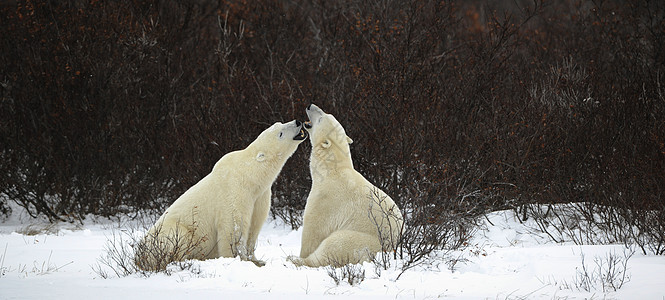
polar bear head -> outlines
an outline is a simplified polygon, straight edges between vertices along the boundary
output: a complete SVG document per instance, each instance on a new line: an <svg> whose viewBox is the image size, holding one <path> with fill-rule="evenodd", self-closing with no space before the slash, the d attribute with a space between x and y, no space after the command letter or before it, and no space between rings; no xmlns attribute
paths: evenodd
<svg viewBox="0 0 665 300"><path fill-rule="evenodd" d="M286 123L277 122L262 132L248 147L248 149L253 149L255 153L255 160L258 162L268 162L273 161L281 163L283 165L286 161L296 150L299 144L308 137L308 132L302 128L303 123L297 120Z"/></svg>
<svg viewBox="0 0 665 300"><path fill-rule="evenodd" d="M309 132L312 149L310 164L313 173L326 174L333 170L343 167L349 167L353 168L349 145L353 142L347 135L344 129L334 116L325 112L316 105L311 104L306 110L310 122L305 122L305 127Z"/></svg>

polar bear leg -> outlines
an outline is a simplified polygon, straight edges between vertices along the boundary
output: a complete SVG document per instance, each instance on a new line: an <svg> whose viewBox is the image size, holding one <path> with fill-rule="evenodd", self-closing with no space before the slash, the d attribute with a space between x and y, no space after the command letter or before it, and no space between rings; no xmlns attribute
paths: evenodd
<svg viewBox="0 0 665 300"><path fill-rule="evenodd" d="M247 260L247 244L249 224L249 213L244 213L241 211L233 210L229 218L217 226L218 230L217 238L216 242L217 246L217 257L233 257L238 256L243 260Z"/></svg>
<svg viewBox="0 0 665 300"><path fill-rule="evenodd" d="M246 247L248 251L249 259L259 266L263 266L265 263L257 259L254 255L258 238L259 233L269 213L270 208L270 204L271 190L267 189L255 202L251 219L249 230L248 238Z"/></svg>
<svg viewBox="0 0 665 300"><path fill-rule="evenodd" d="M226 244L223 240L218 241L219 257L233 257L238 256L241 260L253 262L256 266L261 266L265 265L265 262L257 260L254 256L254 252L258 235L258 231L260 230L260 224L256 232L251 232L250 229L256 227L252 224L255 222L252 216L256 210L252 207L248 213L240 213L236 210L232 217L232 222L229 237ZM269 193L268 196L268 206L257 208L259 212L258 218L262 218L261 226L267 216L269 208ZM250 238L253 239L250 245Z"/></svg>
<svg viewBox="0 0 665 300"><path fill-rule="evenodd" d="M249 251L249 255L253 256L257 241L259 233L269 213L270 207L270 200L271 192L269 188L268 190L261 195L256 201L254 205L253 212L251 217L251 221L249 229L249 234L247 243L247 247Z"/></svg>
<svg viewBox="0 0 665 300"><path fill-rule="evenodd" d="M346 230L340 230L334 232L325 239L322 242L316 250L306 258L302 259L302 264L312 267L326 266L330 265L338 267L351 263L352 264L358 263L364 261L370 261L377 252L381 251L381 246L377 237L369 234L356 231Z"/></svg>

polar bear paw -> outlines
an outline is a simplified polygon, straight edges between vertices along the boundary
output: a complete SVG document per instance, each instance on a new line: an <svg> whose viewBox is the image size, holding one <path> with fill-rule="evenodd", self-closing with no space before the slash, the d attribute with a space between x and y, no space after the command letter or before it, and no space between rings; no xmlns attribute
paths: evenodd
<svg viewBox="0 0 665 300"><path fill-rule="evenodd" d="M306 265L303 259L298 256L293 255L289 255L287 258L287 260L294 264L294 265L298 267Z"/></svg>
<svg viewBox="0 0 665 300"><path fill-rule="evenodd" d="M265 261L254 258L251 258L250 261L256 265L258 267L262 267L266 265L266 262Z"/></svg>

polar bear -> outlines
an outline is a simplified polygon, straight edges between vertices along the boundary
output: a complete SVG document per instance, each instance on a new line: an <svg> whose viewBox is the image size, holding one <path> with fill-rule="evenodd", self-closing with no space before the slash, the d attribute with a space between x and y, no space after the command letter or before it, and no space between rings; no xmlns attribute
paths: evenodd
<svg viewBox="0 0 665 300"><path fill-rule="evenodd" d="M310 161L310 169L312 180L312 186L306 204L303 221L303 227L300 257L288 257L294 264L315 267L331 265L337 266L371 260L378 251L391 251L399 238L403 223L402 214L391 198L363 177L353 166L349 145L353 142L346 134L344 129L332 114L328 114L312 103L306 111L310 121L304 125L309 132L312 149Z"/></svg>
<svg viewBox="0 0 665 300"><path fill-rule="evenodd" d="M243 260L251 261L260 266L264 264L253 256L259 232L269 213L271 197L271 187L288 158L295 152L299 144L308 136L300 121L295 120L285 124L276 123L264 131L245 149L227 153L215 164L211 172L183 194L170 206L150 229L136 251L135 262L140 269L153 271L164 269L169 262L190 259L206 259L238 256Z"/></svg>

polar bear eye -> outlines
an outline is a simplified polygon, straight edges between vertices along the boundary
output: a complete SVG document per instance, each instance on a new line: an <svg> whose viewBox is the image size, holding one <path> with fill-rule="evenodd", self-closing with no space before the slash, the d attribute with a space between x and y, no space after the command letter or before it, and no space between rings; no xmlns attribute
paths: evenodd
<svg viewBox="0 0 665 300"><path fill-rule="evenodd" d="M280 132L279 137L280 139L283 138L283 132Z"/></svg>

